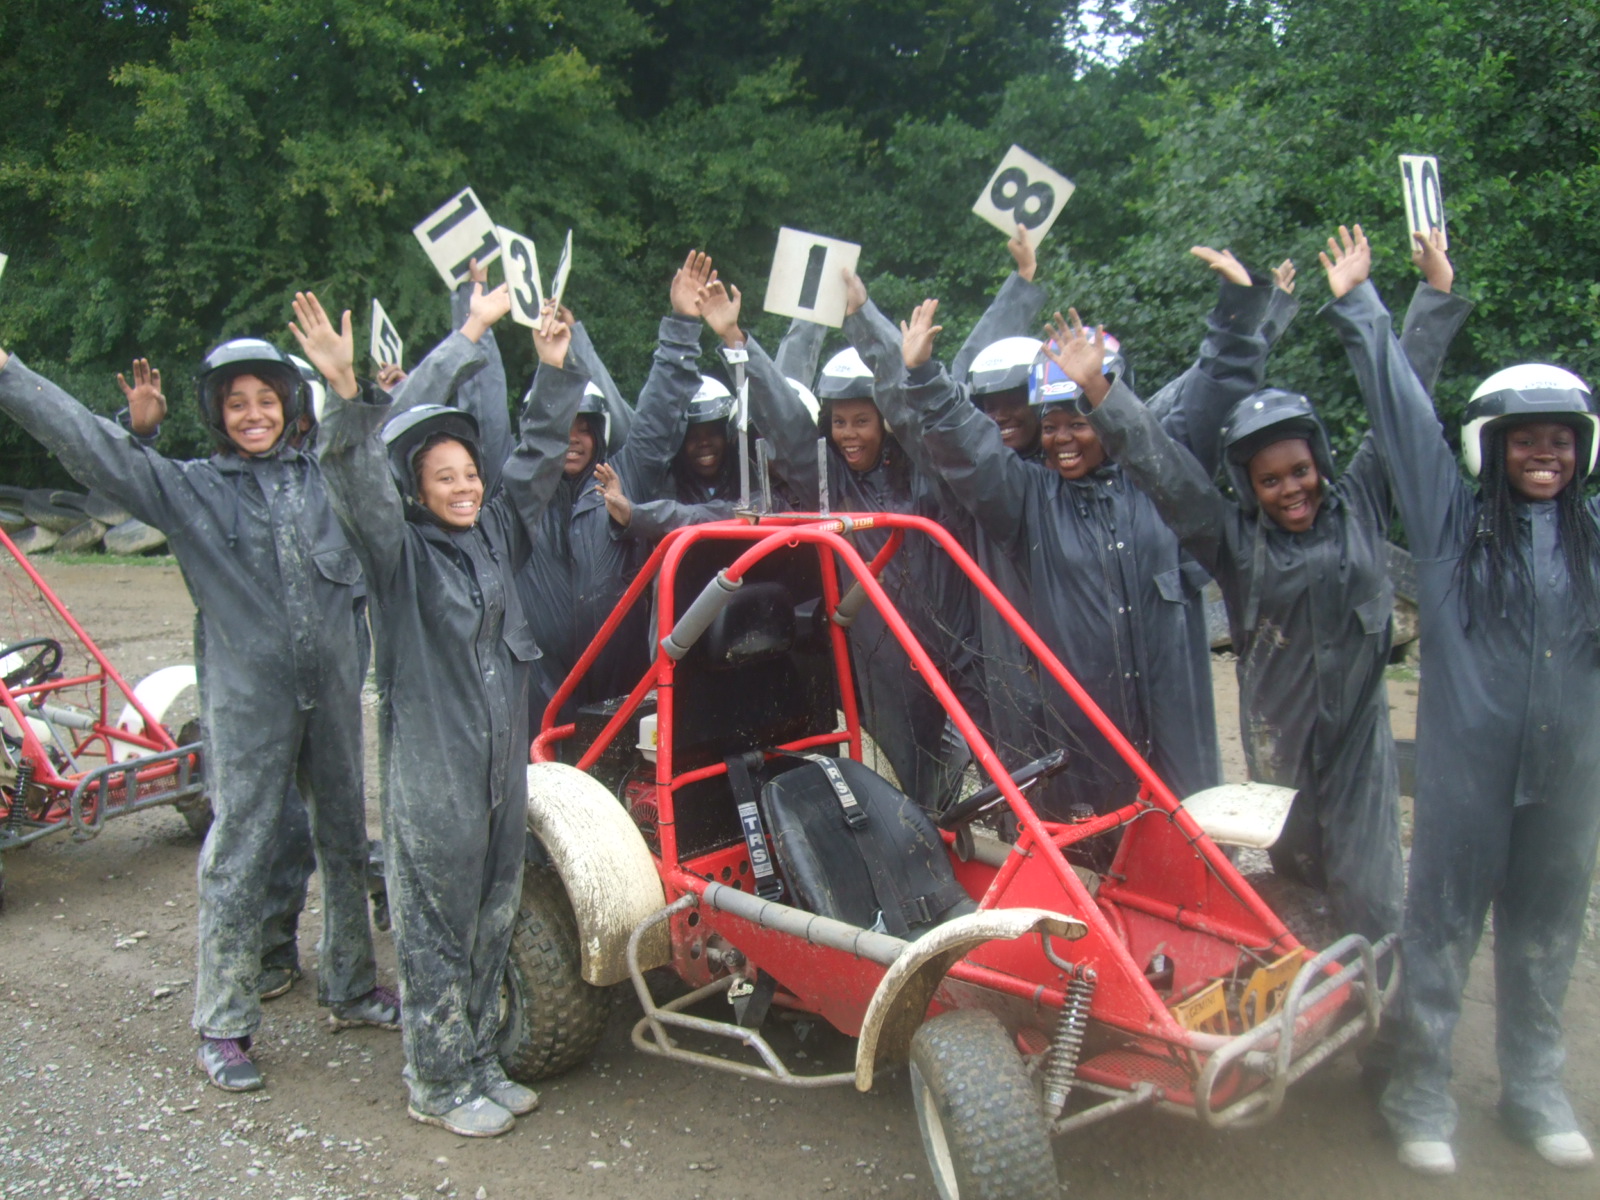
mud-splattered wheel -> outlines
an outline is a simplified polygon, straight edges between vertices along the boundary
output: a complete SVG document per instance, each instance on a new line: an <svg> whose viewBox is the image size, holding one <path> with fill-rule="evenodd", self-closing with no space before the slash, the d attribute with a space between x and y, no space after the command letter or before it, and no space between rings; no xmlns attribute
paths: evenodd
<svg viewBox="0 0 1600 1200"><path fill-rule="evenodd" d="M175 803L174 807L178 810L194 835L203 840L209 831L214 819L213 808L208 794L203 792L199 795L186 798ZM202 741L202 731L198 719L191 719L180 730L176 739L177 745L186 746ZM197 755L196 768L200 769L199 755Z"/></svg>
<svg viewBox="0 0 1600 1200"><path fill-rule="evenodd" d="M945 1012L923 1025L913 1038L909 1057L912 1096L924 1147L941 1200L1054 1200L1058 1193L1057 1173L1039 1097L1010 1038L997 1018L981 1010Z"/></svg>
<svg viewBox="0 0 1600 1200"><path fill-rule="evenodd" d="M532 1082L561 1073L588 1059L602 1036L611 1012L611 992L583 980L576 918L558 873L530 865L525 871L521 904L510 950L502 993L502 1025L498 1051L507 1073L522 1082Z"/></svg>

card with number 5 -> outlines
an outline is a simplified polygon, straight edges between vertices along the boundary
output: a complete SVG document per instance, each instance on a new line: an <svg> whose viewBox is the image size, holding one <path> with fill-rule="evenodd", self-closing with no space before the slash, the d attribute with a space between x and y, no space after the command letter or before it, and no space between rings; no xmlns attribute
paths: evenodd
<svg viewBox="0 0 1600 1200"><path fill-rule="evenodd" d="M971 210L1010 237L1022 226L1031 245L1037 246L1047 234L1075 189L1075 184L1014 144L1004 157Z"/></svg>

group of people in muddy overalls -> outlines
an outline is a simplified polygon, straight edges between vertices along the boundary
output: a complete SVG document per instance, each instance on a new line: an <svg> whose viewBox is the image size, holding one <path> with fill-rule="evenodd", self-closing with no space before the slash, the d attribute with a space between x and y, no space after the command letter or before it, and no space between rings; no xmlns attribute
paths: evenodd
<svg viewBox="0 0 1600 1200"><path fill-rule="evenodd" d="M1321 259L1332 298L1321 311L1345 344L1370 427L1341 471L1311 399L1268 385L1270 353L1298 307L1292 263L1258 275L1225 251L1194 248L1220 285L1192 366L1144 400L1117 339L1046 307L1026 235L1010 242L1016 268L949 365L941 361L936 299L891 321L850 275L843 349L822 364L826 328L797 321L770 357L741 327L741 295L696 251L673 276L647 381L630 406L570 311L547 305L532 336L539 365L513 419L494 329L512 302L477 263L453 298L455 330L412 371L357 377L349 312L335 320L314 294L295 294L289 327L303 360L255 337L223 342L203 362L195 396L217 447L208 460L173 461L155 449L166 407L159 371L138 360L118 419L105 420L0 350L0 404L76 477L166 534L195 602L201 716L214 821L199 859L198 1066L223 1090L264 1086L250 1052L265 1000L285 993L302 974L294 932L313 862L323 878L317 990L335 1025L403 1029L410 1116L470 1137L501 1134L539 1102L496 1058L498 997L522 886L529 731L657 540L678 526L734 516L742 467L731 389L700 367L702 322L722 345L747 351L749 423L768 444L781 508L920 513L950 528L1178 796L1222 782L1202 588L1219 584L1237 657L1243 743L1252 778L1297 789L1280 859L1326 891L1343 932L1402 936L1402 991L1363 1063L1406 1165L1425 1174L1454 1171L1450 1056L1468 968L1492 904L1502 1120L1552 1165L1581 1168L1594 1158L1562 1084L1561 1005L1579 944L1600 831L1600 508L1584 497L1600 430L1588 385L1556 364L1512 365L1483 381L1467 406L1459 467L1430 398L1448 344L1468 315L1441 240L1416 234L1411 256L1423 275L1399 331L1371 282L1367 237L1342 226ZM1070 745L1072 766L1036 799L1047 820L1113 808L1133 797L1137 779L947 560L906 545L882 582L1007 763ZM962 752L929 688L868 610L849 632L863 723L905 793L935 809L959 787ZM1401 851L1398 772L1385 692L1393 603L1385 546L1397 515L1416 563L1425 667L1418 719L1415 819L1408 873ZM385 869L399 965L398 991L378 983L367 907L361 692L370 666L377 682ZM571 704L628 692L648 664L642 636L612 639Z"/></svg>

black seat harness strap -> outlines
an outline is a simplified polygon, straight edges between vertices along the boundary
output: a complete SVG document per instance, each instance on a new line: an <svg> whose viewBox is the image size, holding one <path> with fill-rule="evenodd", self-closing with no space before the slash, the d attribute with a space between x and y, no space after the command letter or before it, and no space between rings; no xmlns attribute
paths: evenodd
<svg viewBox="0 0 1600 1200"><path fill-rule="evenodd" d="M783 900L784 884L774 870L765 828L760 813L756 790L750 774L750 766L745 755L734 755L724 760L735 799L741 827L755 880L755 891L758 897L774 902ZM764 759L759 751L752 754L758 766Z"/></svg>
<svg viewBox="0 0 1600 1200"><path fill-rule="evenodd" d="M868 824L867 813L858 802L835 762L826 756L806 753L794 755L820 767L839 801L846 822L852 830L861 830Z"/></svg>

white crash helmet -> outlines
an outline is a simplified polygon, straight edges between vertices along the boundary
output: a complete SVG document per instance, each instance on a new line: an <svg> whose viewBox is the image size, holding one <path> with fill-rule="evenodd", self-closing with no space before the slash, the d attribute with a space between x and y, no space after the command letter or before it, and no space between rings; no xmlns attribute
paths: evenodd
<svg viewBox="0 0 1600 1200"><path fill-rule="evenodd" d="M1027 388L1029 381L1030 371L1043 346L1040 339L1022 336L1014 336L1000 339L984 347L972 361L968 373L968 382L971 395L976 398L997 393Z"/></svg>
<svg viewBox="0 0 1600 1200"><path fill-rule="evenodd" d="M1589 386L1574 373L1553 365L1536 363L1511 366L1491 375L1476 389L1466 406L1461 434L1463 461L1469 473L1476 478L1481 475L1487 435L1498 427L1548 420L1569 425L1579 434L1578 459L1582 477L1594 471L1600 440L1600 420L1596 417Z"/></svg>

